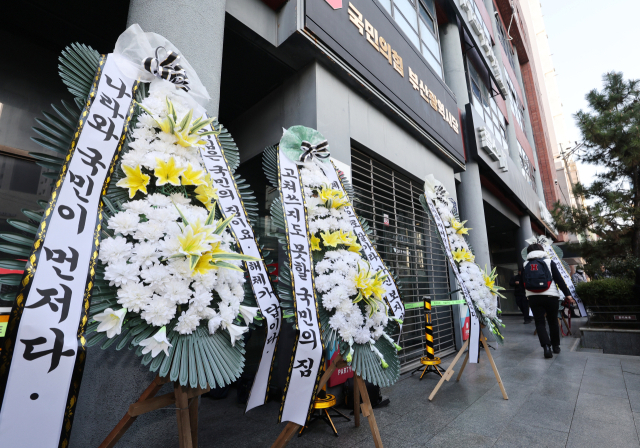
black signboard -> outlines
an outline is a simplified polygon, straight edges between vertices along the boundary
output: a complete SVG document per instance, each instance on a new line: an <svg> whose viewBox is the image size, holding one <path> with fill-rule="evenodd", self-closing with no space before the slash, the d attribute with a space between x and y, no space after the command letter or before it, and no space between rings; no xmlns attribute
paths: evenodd
<svg viewBox="0 0 640 448"><path fill-rule="evenodd" d="M338 0L307 0L305 4L305 28L316 36L425 131L461 163L465 161L463 145L461 120L455 97L440 77L428 64L380 4L374 0L342 0L342 8L335 9L328 3L339 4Z"/></svg>

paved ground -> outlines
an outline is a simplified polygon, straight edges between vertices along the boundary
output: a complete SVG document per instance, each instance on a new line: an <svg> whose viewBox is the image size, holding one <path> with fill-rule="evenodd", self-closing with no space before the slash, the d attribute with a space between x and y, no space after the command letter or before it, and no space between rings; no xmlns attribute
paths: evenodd
<svg viewBox="0 0 640 448"><path fill-rule="evenodd" d="M417 376L404 375L396 385L383 391L391 400L390 406L374 410L385 448L416 447L603 447L640 447L637 429L640 425L640 358L570 350L577 339L563 338L562 353L549 360L544 359L532 325L522 325L520 318L506 318L506 343L492 352L509 396L509 401L503 400L490 366L483 352L479 365L468 365L460 382L446 382L432 403L427 398L437 381L433 373L420 382ZM245 415L237 405L233 389L226 400L203 400L201 405L200 447L269 447L285 425L274 425L278 410L278 403L270 403ZM374 446L366 418L362 418L362 425L357 429L349 422L336 421L339 438L333 436L328 426L318 421L300 438L296 437L288 446L293 447L337 446L359 448ZM451 356L444 360L445 366L451 361Z"/></svg>

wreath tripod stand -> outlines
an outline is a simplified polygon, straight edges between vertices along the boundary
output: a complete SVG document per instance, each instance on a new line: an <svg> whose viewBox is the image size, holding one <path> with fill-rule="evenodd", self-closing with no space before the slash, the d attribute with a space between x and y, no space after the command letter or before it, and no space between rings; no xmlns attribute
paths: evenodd
<svg viewBox="0 0 640 448"><path fill-rule="evenodd" d="M468 339L457 354L432 392L429 397L429 401L432 401L436 394L439 390L445 380L449 382L454 372L454 368L462 355L469 346L469 339ZM480 331L480 343L483 347L490 363L504 399L508 401L508 397L499 373L489 349L486 338ZM466 366L469 359L469 351L467 351L460 371L455 381L459 381Z"/></svg>
<svg viewBox="0 0 640 448"><path fill-rule="evenodd" d="M375 448L382 448L383 446L379 430L375 418L366 386L363 379L360 376L354 375L354 420L356 428L360 426L360 411L368 419L374 441ZM281 448L286 446L299 431L302 426L292 422L289 422L273 444L271 448ZM347 367L347 363L343 359L339 353L334 361L325 372L322 376L318 386L318 390L322 389L337 368ZM361 396L363 403L360 403Z"/></svg>
<svg viewBox="0 0 640 448"><path fill-rule="evenodd" d="M174 382L174 391L170 393L156 397L162 386L170 381L168 377L156 377L135 403L131 404L128 411L110 433L99 446L99 448L113 448L119 440L139 416L146 413L172 405L176 405L176 411L180 448L197 448L198 444L198 397L209 391L209 386L205 389L186 387Z"/></svg>

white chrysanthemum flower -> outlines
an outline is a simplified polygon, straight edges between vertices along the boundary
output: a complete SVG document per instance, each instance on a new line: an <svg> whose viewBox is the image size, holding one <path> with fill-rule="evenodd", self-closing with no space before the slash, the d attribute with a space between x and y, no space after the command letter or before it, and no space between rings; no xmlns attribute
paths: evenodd
<svg viewBox="0 0 640 448"><path fill-rule="evenodd" d="M176 307L173 302L158 295L154 295L147 305L145 305L143 310L141 316L148 324L160 327L166 325L175 317L176 311Z"/></svg>
<svg viewBox="0 0 640 448"><path fill-rule="evenodd" d="M183 311L178 319L178 323L175 327L175 331L181 334L192 334L195 330L199 324L200 320L199 314L190 307L187 311Z"/></svg>
<svg viewBox="0 0 640 448"><path fill-rule="evenodd" d="M163 195L163 194L156 193L148 196L147 195L147 200L151 206L159 206L164 207L172 205L171 203L171 199L167 196Z"/></svg>
<svg viewBox="0 0 640 448"><path fill-rule="evenodd" d="M112 217L108 220L108 227L113 230L117 234L128 235L133 233L137 228L140 220L137 214L127 211L123 212L118 212Z"/></svg>
<svg viewBox="0 0 640 448"><path fill-rule="evenodd" d="M176 304L184 304L188 303L192 296L192 291L189 289L190 281L185 279L177 278L173 277L172 281L165 283L163 290L164 291L163 296L165 298Z"/></svg>
<svg viewBox="0 0 640 448"><path fill-rule="evenodd" d="M142 308L146 305L151 298L153 292L150 288L139 282L133 281L129 281L117 291L118 303L129 310L133 312L139 313Z"/></svg>
<svg viewBox="0 0 640 448"><path fill-rule="evenodd" d="M127 284L129 282L138 281L138 269L132 269L130 264L129 264L124 260L120 260L113 263L108 264L105 269L104 279L109 281L110 286L120 287Z"/></svg>
<svg viewBox="0 0 640 448"><path fill-rule="evenodd" d="M140 266L145 267L150 266L158 262L158 259L162 254L156 250L157 245L152 243L147 243L143 242L137 244L133 250L133 254L131 258L132 262Z"/></svg>
<svg viewBox="0 0 640 448"><path fill-rule="evenodd" d="M131 255L133 247L132 244L127 242L121 235L114 238L108 238L102 241L99 248L99 258L104 264L114 263L121 260L127 261Z"/></svg>

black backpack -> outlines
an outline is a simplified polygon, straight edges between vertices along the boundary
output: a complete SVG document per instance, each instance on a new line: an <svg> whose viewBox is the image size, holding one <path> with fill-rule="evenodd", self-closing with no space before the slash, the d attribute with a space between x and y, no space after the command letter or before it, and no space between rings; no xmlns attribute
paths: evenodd
<svg viewBox="0 0 640 448"><path fill-rule="evenodd" d="M541 293L549 289L553 280L552 275L549 268L543 259L532 259L524 266L523 273L523 283L526 290L536 293Z"/></svg>

